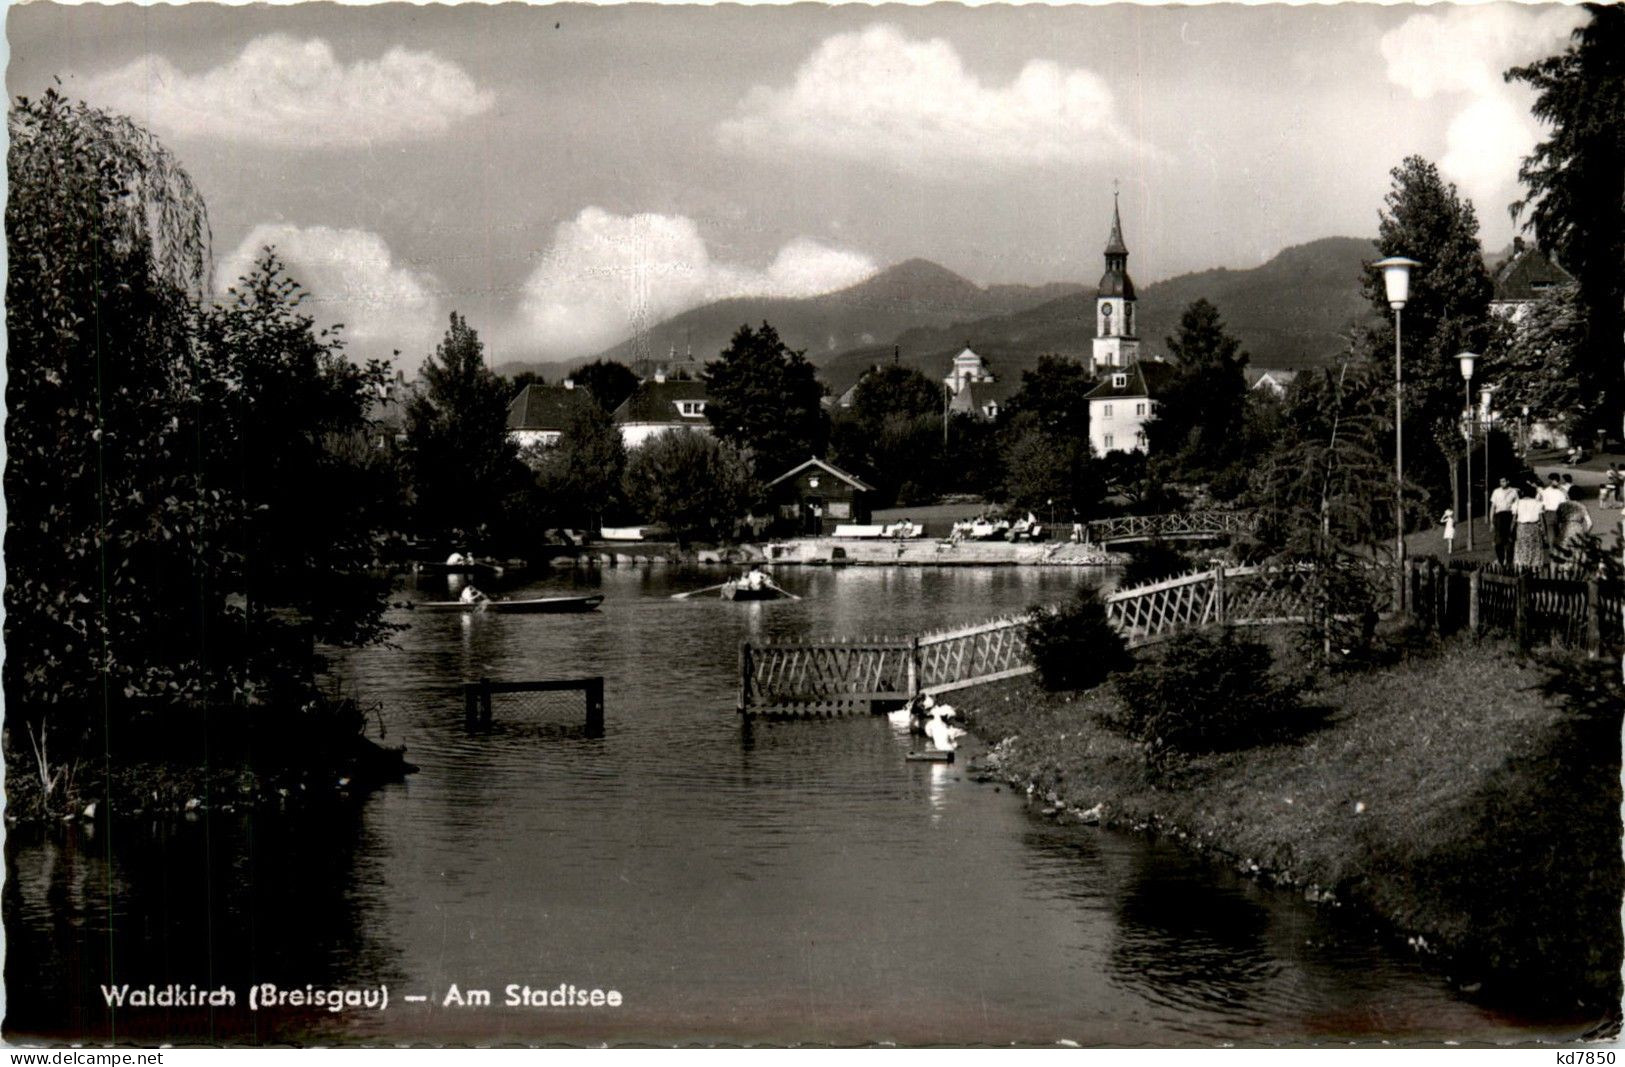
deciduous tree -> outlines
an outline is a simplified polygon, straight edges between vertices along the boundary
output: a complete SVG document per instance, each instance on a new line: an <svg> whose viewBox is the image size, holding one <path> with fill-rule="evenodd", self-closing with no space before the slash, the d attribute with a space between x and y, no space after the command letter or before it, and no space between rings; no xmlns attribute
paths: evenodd
<svg viewBox="0 0 1625 1067"><path fill-rule="evenodd" d="M824 391L814 369L801 352L790 350L766 321L758 331L742 325L718 360L707 363L703 374L708 396L706 413L718 436L746 451L757 477L764 482L811 456L823 454L828 427L820 402Z"/></svg>
<svg viewBox="0 0 1625 1067"><path fill-rule="evenodd" d="M624 478L625 493L631 506L646 520L669 526L683 544L694 538L721 539L731 535L759 490L743 451L708 434L684 429L660 433L630 452Z"/></svg>
<svg viewBox="0 0 1625 1067"><path fill-rule="evenodd" d="M424 385L414 395L406 411L406 456L411 478L417 527L421 535L446 541L472 536L484 541L509 535L504 520L511 496L526 481L516 448L506 432L506 411L511 399L507 384L486 365L479 335L460 314L452 311L447 334L420 370Z"/></svg>

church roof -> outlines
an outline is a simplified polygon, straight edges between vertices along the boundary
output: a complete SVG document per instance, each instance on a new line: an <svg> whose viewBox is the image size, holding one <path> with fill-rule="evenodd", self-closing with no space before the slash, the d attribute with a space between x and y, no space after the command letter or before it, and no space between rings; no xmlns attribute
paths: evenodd
<svg viewBox="0 0 1625 1067"><path fill-rule="evenodd" d="M1130 300L1135 299L1135 290L1131 279L1126 270L1116 270L1109 268L1102 276L1097 293L1097 297L1119 297Z"/></svg>
<svg viewBox="0 0 1625 1067"><path fill-rule="evenodd" d="M1105 254L1126 256L1128 252L1123 236L1120 214L1115 193L1114 202L1113 222Z"/></svg>
<svg viewBox="0 0 1625 1067"><path fill-rule="evenodd" d="M1175 374L1175 366L1165 361L1136 359L1125 368L1105 368L1102 372L1102 381L1086 396L1088 400L1128 397L1155 397L1166 391ZM1118 375L1123 375L1123 385L1116 384Z"/></svg>

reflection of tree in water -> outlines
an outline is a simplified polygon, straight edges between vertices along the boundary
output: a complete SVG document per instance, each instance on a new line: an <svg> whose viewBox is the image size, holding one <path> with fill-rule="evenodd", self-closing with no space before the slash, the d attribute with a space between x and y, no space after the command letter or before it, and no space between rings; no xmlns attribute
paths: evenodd
<svg viewBox="0 0 1625 1067"><path fill-rule="evenodd" d="M1131 854L1132 869L1121 879L1114 895L1117 920L1107 962L1110 978L1159 1002L1182 1007L1216 1008L1226 1015L1243 1014L1280 967L1265 943L1269 919L1263 907L1248 900L1190 861L1172 858L1153 848Z"/></svg>
<svg viewBox="0 0 1625 1067"><path fill-rule="evenodd" d="M4 897L7 1009L4 1030L6 1038L80 1042L269 1043L338 1040L344 1017L309 1008L253 1013L246 1010L249 985L269 981L285 987L367 985L400 980L395 951L370 936L368 918L376 906L360 816L355 810L332 810L322 815L215 816L211 821L136 821L9 837ZM239 996L236 1008L107 1008L100 986L125 983L136 987L196 984L201 989L232 988Z"/></svg>

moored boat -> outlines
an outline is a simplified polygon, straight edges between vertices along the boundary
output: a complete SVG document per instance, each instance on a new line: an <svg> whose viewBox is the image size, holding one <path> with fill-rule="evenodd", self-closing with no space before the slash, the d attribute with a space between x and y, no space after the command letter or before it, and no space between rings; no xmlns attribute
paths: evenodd
<svg viewBox="0 0 1625 1067"><path fill-rule="evenodd" d="M595 610L604 600L602 593L584 596L566 596L522 599L496 600L420 602L413 605L413 610L435 612L506 613L561 613L584 612Z"/></svg>

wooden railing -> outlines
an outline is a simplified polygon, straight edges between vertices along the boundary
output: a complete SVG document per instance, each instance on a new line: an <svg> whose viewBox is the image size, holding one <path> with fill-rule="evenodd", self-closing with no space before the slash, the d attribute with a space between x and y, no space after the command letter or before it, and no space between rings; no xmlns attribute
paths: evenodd
<svg viewBox="0 0 1625 1067"><path fill-rule="evenodd" d="M802 642L741 643L738 710L748 714L770 709L774 715L833 714L896 704L917 695L936 695L1033 671L1025 640L1026 614L914 637ZM1216 623L1256 623L1290 621L1303 616L1305 572L1247 567L1199 572L1112 594L1104 599L1109 620L1122 631L1130 647L1154 642L1186 628Z"/></svg>
<svg viewBox="0 0 1625 1067"><path fill-rule="evenodd" d="M1443 632L1466 631L1476 635L1496 633L1512 637L1520 646L1555 645L1581 650L1593 656L1625 644L1625 586L1556 567L1521 571L1496 566L1446 567L1435 560L1412 561L1410 571L1413 611L1420 621Z"/></svg>
<svg viewBox="0 0 1625 1067"><path fill-rule="evenodd" d="M872 638L846 641L741 643L739 710L745 714L832 714L894 706L916 695L936 695L1033 671L1023 630L1030 617L1022 615L916 637ZM1448 570L1431 559L1409 563L1410 609L1420 621L1446 631L1468 627L1473 633L1502 632L1526 646L1550 643L1585 649L1593 654L1625 644L1625 592L1621 585L1552 573L1510 573L1490 568ZM1257 625L1302 622L1309 616L1312 569L1301 567L1218 567L1116 592L1103 598L1108 618L1132 647L1147 645L1188 629L1211 625ZM1390 590L1389 571L1371 567L1372 588Z"/></svg>
<svg viewBox="0 0 1625 1067"><path fill-rule="evenodd" d="M1086 540L1095 544L1105 544L1160 539L1209 539L1250 532L1255 528L1259 515L1253 511L1203 510L1152 515L1120 516L1092 521L1086 524Z"/></svg>

